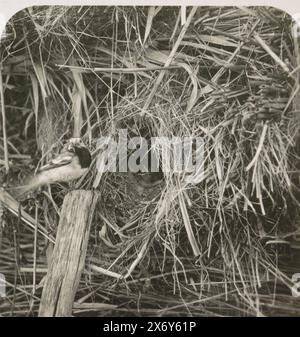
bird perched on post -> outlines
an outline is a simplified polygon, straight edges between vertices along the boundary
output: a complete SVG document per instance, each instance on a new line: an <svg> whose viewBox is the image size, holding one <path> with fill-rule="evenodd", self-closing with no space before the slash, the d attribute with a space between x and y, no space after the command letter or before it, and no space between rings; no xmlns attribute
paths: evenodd
<svg viewBox="0 0 300 337"><path fill-rule="evenodd" d="M21 187L17 193L17 196L21 196L30 191L36 189L41 186L51 184L58 182L69 182L77 179L84 175L88 170L91 163L91 156L90 152L80 138L71 138L65 145L59 155L51 160L45 165L40 168L37 174L28 180L27 184Z"/></svg>

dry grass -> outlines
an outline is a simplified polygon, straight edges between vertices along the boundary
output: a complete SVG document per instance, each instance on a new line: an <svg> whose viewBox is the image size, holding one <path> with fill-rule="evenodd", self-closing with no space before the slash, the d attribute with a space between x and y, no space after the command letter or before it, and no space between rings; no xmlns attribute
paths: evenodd
<svg viewBox="0 0 300 337"><path fill-rule="evenodd" d="M271 8L226 8L200 7L196 10L188 8L185 26L180 26L180 8L102 7L36 7L19 12L7 25L7 36L1 43L1 111L6 120L0 149L2 182L7 189L22 182L22 178L59 149L63 141L79 131L93 152L93 164L88 175L70 186L55 185L23 203L24 209L48 234L54 235L63 198L69 189L75 187L100 189L102 199L91 232L86 268L80 284L73 315L184 315L201 316L238 315L300 315L299 301L291 296L291 276L296 273L299 256L299 88L299 42L291 36L291 19L285 14ZM117 129L125 126L135 135L142 130L149 136L182 136L203 137L205 141L205 172L196 185L189 184L187 177L166 173L163 185L141 196L127 174L97 174L95 163L97 154L96 139L104 135L116 135ZM6 275L8 296L0 302L0 310L3 315L37 315L43 278L47 270L46 251L50 250L48 239L39 232L30 230L28 224L1 205L0 271ZM82 117L84 127L78 129Z"/></svg>

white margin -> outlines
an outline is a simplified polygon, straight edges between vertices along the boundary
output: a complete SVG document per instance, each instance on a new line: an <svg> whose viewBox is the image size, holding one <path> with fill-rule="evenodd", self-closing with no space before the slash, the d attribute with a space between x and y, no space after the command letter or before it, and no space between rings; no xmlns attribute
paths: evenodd
<svg viewBox="0 0 300 337"><path fill-rule="evenodd" d="M86 5L91 6L99 5L106 6L126 5L127 6L173 6L225 6L262 6L275 7L284 11L291 15L300 27L300 0L229 0L187 0L185 1L179 0L126 0L128 1L120 0L64 0L0 0L0 37L4 30L5 26L9 19L19 11L32 6L53 5L76 6Z"/></svg>

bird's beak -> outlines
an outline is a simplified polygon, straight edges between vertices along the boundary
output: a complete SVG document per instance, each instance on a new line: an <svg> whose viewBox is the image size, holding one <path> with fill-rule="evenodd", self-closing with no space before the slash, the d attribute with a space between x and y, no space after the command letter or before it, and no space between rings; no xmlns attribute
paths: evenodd
<svg viewBox="0 0 300 337"><path fill-rule="evenodd" d="M68 142L74 144L82 143L82 142L81 138L71 138L71 140L70 138Z"/></svg>

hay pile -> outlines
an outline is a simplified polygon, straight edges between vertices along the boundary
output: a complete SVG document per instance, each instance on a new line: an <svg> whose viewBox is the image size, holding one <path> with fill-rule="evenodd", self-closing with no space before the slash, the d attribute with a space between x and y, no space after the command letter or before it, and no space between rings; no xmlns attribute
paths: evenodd
<svg viewBox="0 0 300 337"><path fill-rule="evenodd" d="M54 238L63 198L71 187L96 188L101 192L101 204L97 210L90 238L86 268L77 293L74 315L241 315L300 315L299 300L291 296L292 276L296 272L300 246L299 231L299 73L300 59L298 40L291 35L292 22L287 14L271 8L220 8L210 7L188 8L186 24L180 25L180 9L173 7L57 7L30 8L16 14L7 25L6 36L1 43L1 82L2 112L6 118L4 142L0 144L2 182L7 189L21 182L23 177L58 151L63 141L72 136L74 118L83 117L82 137L93 151L93 164L88 175L75 184L53 186L23 202L23 208ZM204 175L197 177L197 184L189 183L184 175L165 173L163 183L149 189L140 189L130 174L97 173L96 164L97 155L96 140L101 136L116 136L119 128L126 128L133 134L152 136L203 137L205 144ZM6 276L8 296L0 302L0 312L4 315L35 315L38 310L42 280L47 268L46 252L51 248L44 235L36 234L2 205L1 230L0 272ZM5 176L5 144L8 148L10 173Z"/></svg>

